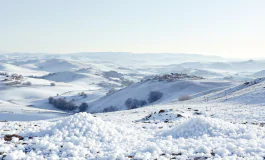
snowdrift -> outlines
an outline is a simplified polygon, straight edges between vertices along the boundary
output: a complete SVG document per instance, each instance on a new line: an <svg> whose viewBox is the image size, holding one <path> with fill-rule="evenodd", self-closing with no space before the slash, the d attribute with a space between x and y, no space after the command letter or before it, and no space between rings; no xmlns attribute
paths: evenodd
<svg viewBox="0 0 265 160"><path fill-rule="evenodd" d="M4 153L7 160L12 159L65 159L73 158L78 159L156 159L168 159L172 158L177 159L193 159L197 157L205 157L217 159L225 158L232 159L236 159L239 157L243 157L251 159L262 159L265 150L264 147L265 143L263 139L265 131L262 127L239 124L234 124L217 119L203 118L195 117L180 123L169 124L174 127L171 129L163 129L150 126L145 123L137 127L133 124L118 123L105 121L102 119L86 113L80 113L62 119L56 122L47 122L28 124L19 123L25 127L42 125L42 129L38 131L34 128L32 132L26 131L19 133L24 137L23 141L16 138L7 143L0 136L0 152ZM13 124L8 127L18 128L17 124ZM0 129L8 129L7 126L0 126ZM145 129L147 127L150 129Z"/></svg>
<svg viewBox="0 0 265 160"><path fill-rule="evenodd" d="M248 131L250 130L246 125L242 125L230 123L222 120L210 118L200 117L196 118L194 118L187 120L166 132L165 134L166 136L170 135L174 137L175 138L194 138L199 137L205 135L214 137L215 136L219 137L218 136L234 138L245 138L256 137L258 133L258 131L256 128L255 131L252 127L251 132Z"/></svg>
<svg viewBox="0 0 265 160"><path fill-rule="evenodd" d="M11 153L7 155L6 159L25 159L29 158L52 159L60 159L72 157L84 159L84 158L95 159L117 159L124 158L124 155L128 154L128 149L137 148L137 144L146 136L139 136L142 134L140 132L115 124L108 122L103 121L101 118L97 118L89 114L85 113L79 113L60 120L50 127L46 129L39 132L30 132L25 134L24 137L36 137L31 140L26 138L30 144L26 147L20 146L22 150L26 149L28 154L26 154L20 150L16 150L12 152L12 149L10 148ZM0 151L4 149L1 148L1 140L0 143ZM126 147L123 146L124 142L126 142ZM128 144L132 144L129 148ZM136 138L139 137L139 140Z"/></svg>

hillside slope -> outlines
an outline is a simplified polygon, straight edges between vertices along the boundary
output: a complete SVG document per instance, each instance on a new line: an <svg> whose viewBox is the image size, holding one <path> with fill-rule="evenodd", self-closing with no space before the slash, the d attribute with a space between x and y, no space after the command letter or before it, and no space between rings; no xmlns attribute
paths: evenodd
<svg viewBox="0 0 265 160"><path fill-rule="evenodd" d="M264 105L265 103L265 78L259 78L252 81L246 82L231 88L225 89L221 91L215 92L199 98L210 102L228 102L232 103L249 104L257 104Z"/></svg>
<svg viewBox="0 0 265 160"><path fill-rule="evenodd" d="M18 66L12 64L4 63L0 63L0 72L6 72L10 74L16 73L17 74L23 74L21 75L26 76L33 75L38 76L46 74L48 72L42 71L37 71L33 70Z"/></svg>
<svg viewBox="0 0 265 160"><path fill-rule="evenodd" d="M215 81L203 79L180 79L172 82L153 80L148 80L137 83L111 94L99 99L92 103L90 108L87 110L90 112L101 112L104 108L112 106L118 109L118 110L122 110L127 109L124 103L129 98L137 99L140 100L144 100L148 103L148 94L152 91L159 91L163 93L162 98L151 104L163 103L178 99L180 96L189 95L216 88L225 87L231 86L233 83L226 81ZM150 103L147 105L151 105Z"/></svg>

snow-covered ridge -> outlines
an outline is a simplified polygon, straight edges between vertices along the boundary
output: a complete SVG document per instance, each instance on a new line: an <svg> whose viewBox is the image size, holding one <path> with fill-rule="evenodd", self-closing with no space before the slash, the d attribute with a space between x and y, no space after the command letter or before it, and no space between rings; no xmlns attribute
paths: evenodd
<svg viewBox="0 0 265 160"><path fill-rule="evenodd" d="M151 105L159 103L163 103L168 102L174 100L178 100L178 98L184 95L191 95L197 93L215 88L219 88L220 86L225 87L232 85L232 83L228 81L215 81L199 78L196 76L191 76L190 79L188 75L184 78L177 76L173 80L173 82L171 78L161 76L160 80L155 79L157 78L148 79L132 85L113 93L101 98L90 104L92 106L88 110L88 112L102 112L106 108L112 106L120 110L129 109L125 105L125 101L129 98L140 100L145 100L148 104L148 96L151 91L160 91L163 95L160 99L153 103L147 105ZM170 81L167 80L170 79Z"/></svg>
<svg viewBox="0 0 265 160"><path fill-rule="evenodd" d="M69 71L63 71L65 72L60 72L48 74L49 75L41 76L40 78L49 80L59 82L69 82L77 80L84 78L88 77L87 76L82 74Z"/></svg>
<svg viewBox="0 0 265 160"><path fill-rule="evenodd" d="M165 81L170 82L180 80L186 80L184 79L191 80L195 80L204 79L203 77L192 75L184 74L174 73L170 73L172 74L167 74L160 76L159 75L155 76L154 77L150 79L150 78L146 80L152 80Z"/></svg>
<svg viewBox="0 0 265 160"><path fill-rule="evenodd" d="M265 104L265 89L264 91L265 83L265 78L259 78L252 81L245 82L242 84L220 91L212 93L204 97L204 98L206 101L225 102L229 102L245 104Z"/></svg>

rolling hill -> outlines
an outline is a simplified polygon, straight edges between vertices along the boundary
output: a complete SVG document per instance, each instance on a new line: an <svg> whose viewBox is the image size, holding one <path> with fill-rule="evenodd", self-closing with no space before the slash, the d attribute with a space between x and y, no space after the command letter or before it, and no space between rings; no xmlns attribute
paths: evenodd
<svg viewBox="0 0 265 160"><path fill-rule="evenodd" d="M155 102L147 105L151 105L159 103L165 103L174 100L178 100L179 97L186 95L192 95L201 92L214 89L214 88L227 87L232 85L233 83L226 81L215 81L203 79L198 79L189 78L185 79L179 79L172 82L168 82L167 80L160 81L152 79L147 80L137 83L106 96L101 98L90 104L92 106L87 110L90 112L99 112L110 106L116 107L118 110L122 110L127 109L124 103L129 98L141 100L145 100L148 104L148 94L152 91L157 91L162 92L163 95L162 98Z"/></svg>

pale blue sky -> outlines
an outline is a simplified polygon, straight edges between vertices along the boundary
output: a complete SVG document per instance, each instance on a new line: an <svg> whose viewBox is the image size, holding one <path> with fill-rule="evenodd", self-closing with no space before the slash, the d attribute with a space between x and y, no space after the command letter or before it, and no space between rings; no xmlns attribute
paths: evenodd
<svg viewBox="0 0 265 160"><path fill-rule="evenodd" d="M12 52L48 52L59 53L80 52L101 51L140 52L159 53L163 52L176 53L196 53L212 55L218 55L226 57L235 57L248 58L265 57L265 0L92 0L0 0L0 50Z"/></svg>

